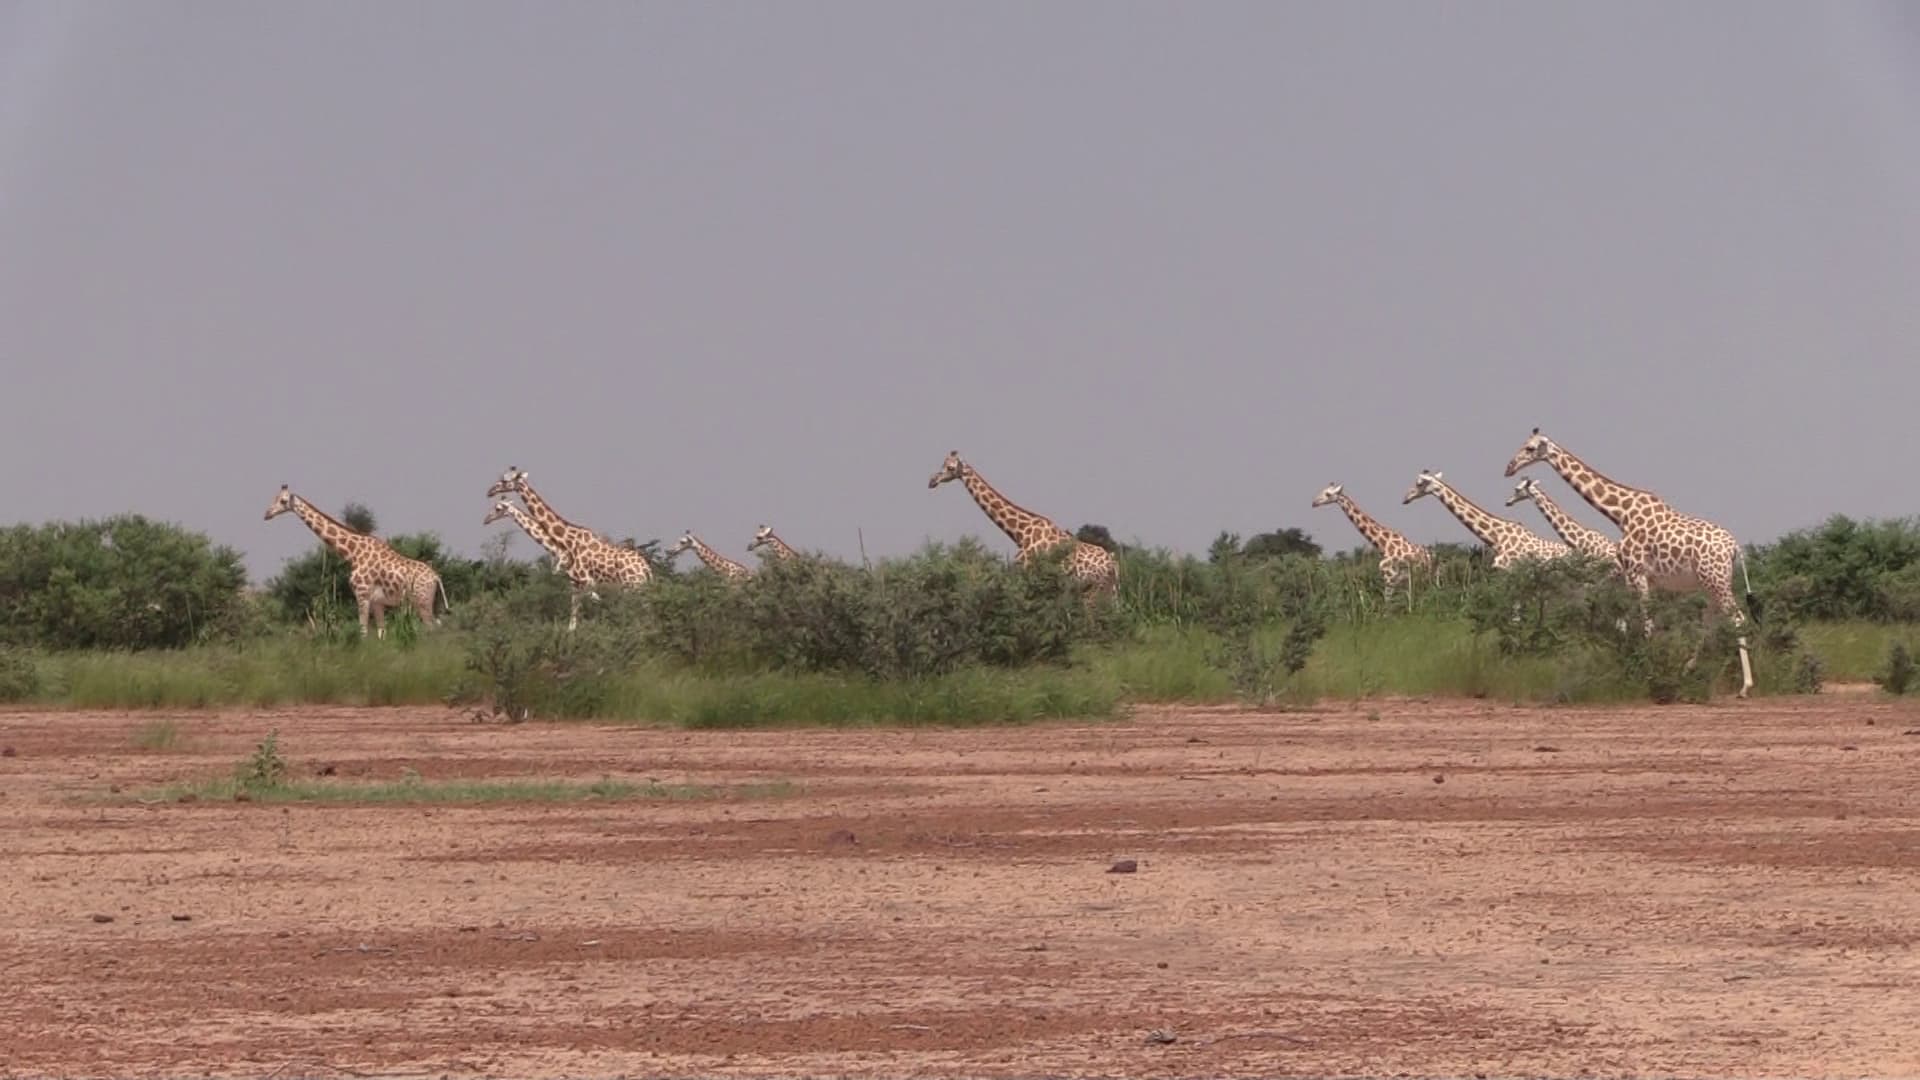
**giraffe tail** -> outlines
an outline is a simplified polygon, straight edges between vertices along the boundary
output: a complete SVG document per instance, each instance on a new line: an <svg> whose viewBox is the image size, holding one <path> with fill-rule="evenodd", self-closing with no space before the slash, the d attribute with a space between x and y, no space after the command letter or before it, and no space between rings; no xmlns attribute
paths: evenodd
<svg viewBox="0 0 1920 1080"><path fill-rule="evenodd" d="M1753 621L1757 624L1763 621L1762 614L1762 607L1760 599L1753 590L1748 570L1747 555L1745 547L1741 547L1736 549L1740 564L1746 605Z"/></svg>

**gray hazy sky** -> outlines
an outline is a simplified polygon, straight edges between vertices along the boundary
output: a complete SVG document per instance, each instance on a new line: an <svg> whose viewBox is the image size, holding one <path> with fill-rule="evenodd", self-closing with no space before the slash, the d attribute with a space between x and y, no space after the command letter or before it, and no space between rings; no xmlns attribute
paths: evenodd
<svg viewBox="0 0 1920 1080"><path fill-rule="evenodd" d="M688 526L736 557L762 520L800 547L890 553L991 528L957 486L928 492L925 479L956 446L1010 497L1071 527L1097 520L1121 537L1198 550L1218 531L1304 526L1335 548L1358 541L1336 512L1307 506L1329 480L1420 540L1467 538L1437 503L1397 504L1423 466L1493 508L1511 488L1500 469L1535 424L1607 472L1759 541L1830 514L1909 515L1920 356L1920 14L1900 3L679 3L0 3L0 448L8 462L0 518L27 521L137 510L188 524L245 550L258 577L313 541L293 520L260 521L282 480L328 509L365 500L388 532L431 529L469 552L487 536L485 486L510 463L523 465L560 511L615 536L672 538Z"/></svg>

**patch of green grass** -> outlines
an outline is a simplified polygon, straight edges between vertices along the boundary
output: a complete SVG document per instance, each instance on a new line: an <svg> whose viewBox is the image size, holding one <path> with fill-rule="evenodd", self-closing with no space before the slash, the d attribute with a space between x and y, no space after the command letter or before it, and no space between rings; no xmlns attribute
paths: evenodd
<svg viewBox="0 0 1920 1080"><path fill-rule="evenodd" d="M132 744L139 749L160 751L174 749L179 743L180 733L177 724L170 720L160 720L146 723L137 728L132 737Z"/></svg>
<svg viewBox="0 0 1920 1080"><path fill-rule="evenodd" d="M1920 649L1920 629L1912 625L1857 621L1809 623L1800 627L1798 635L1807 648L1820 657L1828 682L1851 683L1871 682L1885 668L1891 645L1897 641L1907 643L1909 648Z"/></svg>
<svg viewBox="0 0 1920 1080"><path fill-rule="evenodd" d="M302 779L255 784L240 775L169 786L133 796L143 802L196 800L353 805L409 804L438 804L461 805L522 802L543 803L648 800L769 799L796 796L802 787L787 781L733 785L664 784L605 778L597 780L525 779L425 781L415 777L383 782L344 782Z"/></svg>
<svg viewBox="0 0 1920 1080"><path fill-rule="evenodd" d="M617 678L593 712L602 719L663 723L691 729L737 729L794 726L962 726L1032 722L1043 719L1112 717L1123 705L1118 681L1088 668L1037 667L1017 670L970 670L930 679L890 681L818 674L761 673L720 676L673 670L649 670Z"/></svg>
<svg viewBox="0 0 1920 1080"><path fill-rule="evenodd" d="M40 684L32 700L76 708L103 709L196 709L235 705L260 707L305 704L372 705L413 705L441 703L462 678L463 658L459 643L442 634L405 650L376 641L344 647L290 637L233 646L209 646L175 651L51 653L36 656Z"/></svg>

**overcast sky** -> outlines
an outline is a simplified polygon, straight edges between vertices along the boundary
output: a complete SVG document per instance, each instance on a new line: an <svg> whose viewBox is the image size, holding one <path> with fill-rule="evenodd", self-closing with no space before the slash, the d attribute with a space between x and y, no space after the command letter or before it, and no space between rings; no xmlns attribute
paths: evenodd
<svg viewBox="0 0 1920 1080"><path fill-rule="evenodd" d="M976 532L1010 550L959 488L924 484L953 447L1013 499L1060 522L1195 551L1219 531L1301 526L1340 549L1359 539L1336 512L1307 505L1330 480L1418 540L1468 539L1436 502L1398 503L1424 466L1496 511L1510 488L1500 471L1535 424L1606 472L1758 541L1826 517L1912 514L1920 359L1920 14L1891 3L937 3L0 2L0 520L33 521L135 510L188 524L245 550L258 578L313 542L295 520L260 520L281 481L327 508L364 500L388 533L429 529L471 552L487 537L485 488L509 463L524 466L559 511L612 535L671 538L690 527L737 558L761 521L799 547L880 554Z"/></svg>

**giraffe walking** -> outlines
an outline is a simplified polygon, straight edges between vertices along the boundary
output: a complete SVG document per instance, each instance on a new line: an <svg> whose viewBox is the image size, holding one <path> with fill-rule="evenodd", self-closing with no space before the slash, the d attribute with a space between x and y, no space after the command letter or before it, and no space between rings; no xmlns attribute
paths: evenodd
<svg viewBox="0 0 1920 1080"><path fill-rule="evenodd" d="M567 551L542 528L539 523L510 502L497 501L492 510L483 520L482 524L487 525L503 518L510 518L552 556L556 568L567 575L571 584L569 631L576 630L582 594L599 600L591 575L568 557Z"/></svg>
<svg viewBox="0 0 1920 1080"><path fill-rule="evenodd" d="M578 569L599 585L628 588L642 586L652 581L655 572L643 553L634 548L612 543L587 527L573 523L556 512L531 484L527 471L510 467L487 491L492 499L508 494L518 494L526 505L528 514L550 540L564 551L569 574Z"/></svg>
<svg viewBox="0 0 1920 1080"><path fill-rule="evenodd" d="M1592 529L1572 517L1542 490L1534 479L1530 476L1521 478L1504 505L1511 507L1522 501L1531 500L1550 525L1574 551L1617 567L1618 544L1599 530Z"/></svg>
<svg viewBox="0 0 1920 1080"><path fill-rule="evenodd" d="M770 549L773 557L779 560L787 560L797 557L798 552L775 534L771 526L763 524L759 527L753 539L747 546L749 551L755 551L764 547Z"/></svg>
<svg viewBox="0 0 1920 1080"><path fill-rule="evenodd" d="M1313 499L1312 506L1338 505L1363 537L1380 552L1380 567L1384 585L1384 599L1390 603L1398 586L1409 581L1411 569L1417 566L1431 571L1434 563L1433 555L1429 549L1412 541L1402 534L1386 526L1365 512L1344 492L1343 485L1336 483L1329 485ZM1411 604L1412 596L1410 583L1407 595Z"/></svg>
<svg viewBox="0 0 1920 1080"><path fill-rule="evenodd" d="M294 512L324 544L349 564L349 583L355 597L361 635L366 635L370 616L375 624L377 637L384 638L385 614L388 608L412 607L423 625L435 624L434 610L436 595L450 608L441 578L429 563L404 556L380 539L356 531L332 518L283 484L262 518L269 521L283 513Z"/></svg>
<svg viewBox="0 0 1920 1080"><path fill-rule="evenodd" d="M1517 522L1495 516L1462 495L1444 481L1442 472L1428 470L1420 473L1415 484L1403 498L1403 505L1426 496L1434 496L1472 533L1486 545L1492 554L1492 566L1496 569L1505 569L1522 561L1532 559L1547 560L1563 558L1571 553L1568 545L1541 536Z"/></svg>
<svg viewBox="0 0 1920 1080"><path fill-rule="evenodd" d="M719 553L699 538L690 529L665 553L670 560L682 552L691 549L708 568L730 583L742 581L751 576L753 572L750 568Z"/></svg>
<svg viewBox="0 0 1920 1080"><path fill-rule="evenodd" d="M1746 620L1733 591L1732 574L1736 559L1745 573L1745 555L1731 532L1719 525L1679 511L1654 493L1615 482L1559 446L1536 428L1505 468L1508 478L1534 463L1546 461L1584 500L1621 530L1617 559L1625 582L1641 596L1645 633L1652 634L1652 619L1645 606L1652 586L1671 591L1705 591L1721 615L1742 631L1737 640L1743 682L1738 697L1747 698L1753 684L1749 647L1744 628ZM1752 603L1751 583L1747 586L1747 600Z"/></svg>
<svg viewBox="0 0 1920 1080"><path fill-rule="evenodd" d="M930 490L953 480L961 481L978 506L1017 545L1016 562L1024 565L1034 553L1050 550L1064 544L1073 545L1064 564L1067 572L1087 587L1089 600L1117 595L1119 579L1118 564L1113 554L1102 547L1080 541L1049 518L1016 505L991 486L978 471L953 450L927 483Z"/></svg>

